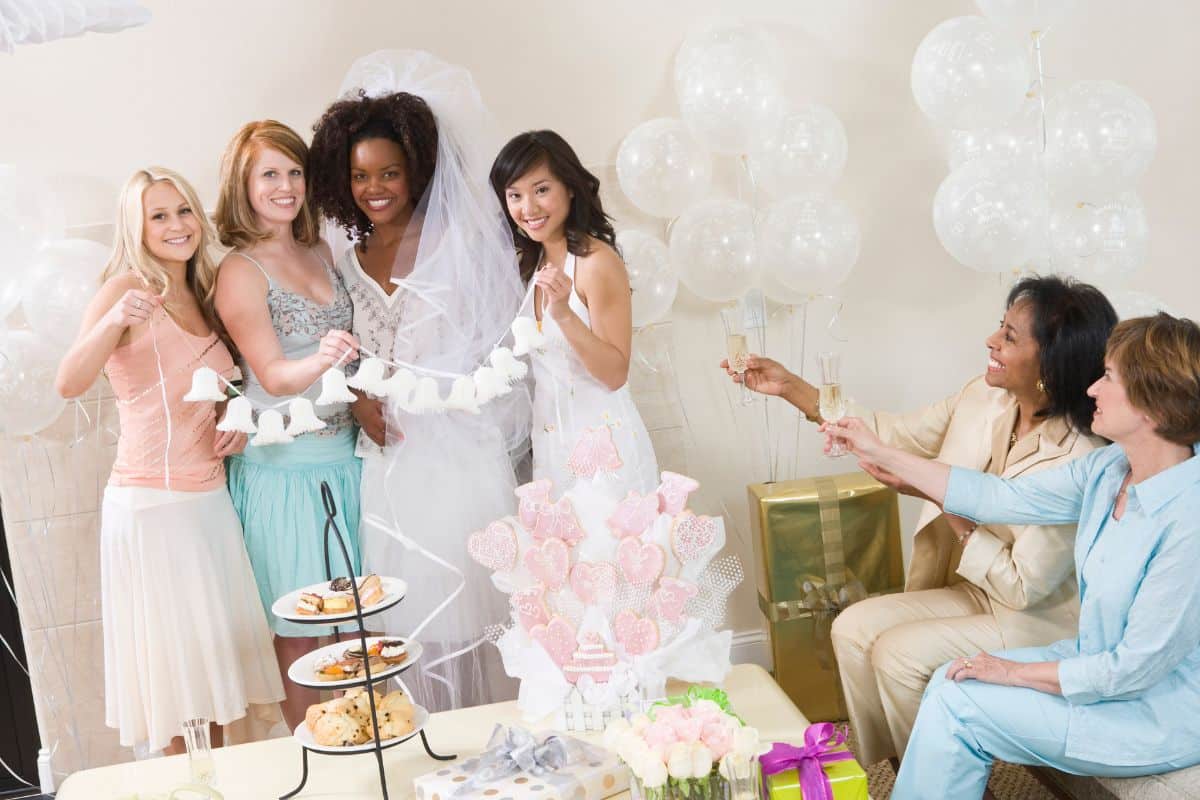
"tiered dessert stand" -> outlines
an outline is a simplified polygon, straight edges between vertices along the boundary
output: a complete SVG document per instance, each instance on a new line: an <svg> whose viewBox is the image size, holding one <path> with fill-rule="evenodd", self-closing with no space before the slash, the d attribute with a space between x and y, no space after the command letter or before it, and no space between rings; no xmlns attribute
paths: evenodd
<svg viewBox="0 0 1200 800"><path fill-rule="evenodd" d="M358 581L343 537L335 522L336 508L329 485L322 481L321 494L327 517L324 529L327 580L333 580L329 556L330 532L334 533L346 565L346 574L355 578L351 582L355 609L342 614L303 615L296 613L296 602L302 589L284 596L273 604L272 611L276 616L301 624L328 625L353 621L357 626L358 641L364 655L364 668L361 676L335 681L321 681L316 677L315 662L323 653L344 648L346 643L342 641L309 653L294 662L288 670L288 678L296 684L317 689L345 689L364 686L369 700L373 739L365 744L350 746L326 746L316 743L305 722L298 725L293 734L302 746L303 772L299 786L279 798L285 800L298 794L306 785L309 772L309 752L339 756L373 752L376 757L383 800L389 800L382 751L419 736L428 755L435 760L453 760L456 755L439 755L432 750L424 729L429 717L428 710L414 704L413 730L405 735L380 741L378 716L373 685L394 678L411 702L412 694L399 675L418 661L423 651L419 643L404 639L409 657L403 662L372 673L367 648L379 638L393 639L397 637L367 637L364 619L394 606L403 599L407 587L402 580L383 577L385 596L380 602L364 610L359 599Z"/></svg>

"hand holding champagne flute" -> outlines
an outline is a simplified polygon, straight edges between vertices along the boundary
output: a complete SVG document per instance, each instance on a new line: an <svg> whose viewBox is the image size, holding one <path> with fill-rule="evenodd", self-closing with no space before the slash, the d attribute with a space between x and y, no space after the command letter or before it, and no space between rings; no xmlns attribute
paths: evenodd
<svg viewBox="0 0 1200 800"><path fill-rule="evenodd" d="M818 355L822 379L819 389L819 410L821 418L827 422L834 422L846 415L846 404L840 381L840 354L828 352ZM846 455L847 451L842 443L833 438L827 450L827 456L832 457L840 457Z"/></svg>

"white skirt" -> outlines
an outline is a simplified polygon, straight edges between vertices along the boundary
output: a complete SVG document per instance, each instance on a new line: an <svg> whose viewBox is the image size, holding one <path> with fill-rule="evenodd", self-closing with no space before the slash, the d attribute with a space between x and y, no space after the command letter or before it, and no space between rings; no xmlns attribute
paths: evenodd
<svg viewBox="0 0 1200 800"><path fill-rule="evenodd" d="M285 696L269 630L243 542L240 523L225 487L205 492L184 492L149 488L107 486L104 496L101 527L101 566L107 726L118 729L122 746L144 745L151 751L166 747L187 719L203 717L222 725L242 721L227 733L226 744L261 736L280 717L278 704Z"/></svg>

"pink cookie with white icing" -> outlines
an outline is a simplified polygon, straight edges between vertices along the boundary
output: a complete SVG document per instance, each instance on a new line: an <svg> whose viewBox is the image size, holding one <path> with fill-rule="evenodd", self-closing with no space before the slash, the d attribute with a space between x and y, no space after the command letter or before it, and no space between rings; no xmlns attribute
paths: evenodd
<svg viewBox="0 0 1200 800"><path fill-rule="evenodd" d="M617 508L607 522L613 534L620 538L640 535L652 525L658 516L660 500L657 494L641 495L631 490L624 499L618 503Z"/></svg>
<svg viewBox="0 0 1200 800"><path fill-rule="evenodd" d="M519 499L518 512L518 518L522 526L528 531L532 531L536 523L538 512L543 505L549 504L549 496L553 485L551 480L541 479L517 487L514 492Z"/></svg>
<svg viewBox="0 0 1200 800"><path fill-rule="evenodd" d="M510 597L510 604L521 626L527 631L531 631L535 626L547 624L550 619L549 612L545 603L545 587L539 584L534 586L514 591Z"/></svg>
<svg viewBox="0 0 1200 800"><path fill-rule="evenodd" d="M615 595L618 579L616 567L609 562L578 562L571 568L569 581L572 590L581 602L587 605L593 605L611 602Z"/></svg>
<svg viewBox="0 0 1200 800"><path fill-rule="evenodd" d="M542 505L538 510L532 534L535 539L559 538L572 547L585 537L585 533L575 514L570 499L564 496L555 503Z"/></svg>
<svg viewBox="0 0 1200 800"><path fill-rule="evenodd" d="M617 641L624 649L626 653L632 656L642 655L650 652L657 648L659 641L659 633L657 625L653 620L639 616L636 612L628 609L619 613L614 619L613 630Z"/></svg>
<svg viewBox="0 0 1200 800"><path fill-rule="evenodd" d="M652 605L658 617L673 623L679 622L683 616L683 611L687 601L698 593L698 588L693 584L687 581L668 577L663 577L660 581L659 586L652 598Z"/></svg>
<svg viewBox="0 0 1200 800"><path fill-rule="evenodd" d="M524 556L524 564L531 574L551 591L557 591L565 584L568 575L569 561L569 549L562 539L550 538L541 542L539 546L528 549Z"/></svg>
<svg viewBox="0 0 1200 800"><path fill-rule="evenodd" d="M540 644L550 656L554 663L561 667L569 661L577 646L575 630L568 621L559 616L554 616L547 625L535 625L529 632L532 639Z"/></svg>
<svg viewBox="0 0 1200 800"><path fill-rule="evenodd" d="M489 569L500 572L510 571L515 565L518 547L515 533L511 527L502 521L491 522L484 530L472 533L468 538L467 547L469 555L477 562Z"/></svg>
<svg viewBox="0 0 1200 800"><path fill-rule="evenodd" d="M653 583L662 573L665 566L665 553L658 544L642 542L638 537L629 537L622 540L617 549L617 562L626 580L631 584L638 585Z"/></svg>
<svg viewBox="0 0 1200 800"><path fill-rule="evenodd" d="M676 516L673 521L671 535L671 547L677 559L682 563L693 561L707 554L714 544L717 536L717 519L706 516L698 516L688 510Z"/></svg>
<svg viewBox="0 0 1200 800"><path fill-rule="evenodd" d="M699 487L699 483L692 478L668 471L662 471L661 476L662 481L656 491L659 498L659 510L663 513L674 515L683 511L687 504L688 496Z"/></svg>

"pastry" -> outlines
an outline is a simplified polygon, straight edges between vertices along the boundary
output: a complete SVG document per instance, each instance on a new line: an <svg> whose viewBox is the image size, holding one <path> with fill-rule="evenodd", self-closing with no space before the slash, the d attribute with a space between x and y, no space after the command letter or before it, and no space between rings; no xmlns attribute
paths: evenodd
<svg viewBox="0 0 1200 800"><path fill-rule="evenodd" d="M361 723L365 722L369 727L370 723L370 699L365 689L361 687L356 687L347 691L342 699L348 701L352 706L351 714ZM381 694L375 693L375 700L377 713L384 698Z"/></svg>
<svg viewBox="0 0 1200 800"><path fill-rule="evenodd" d="M387 716L379 720L379 732L381 741L406 735L410 733L414 730L415 726L412 720L397 716Z"/></svg>
<svg viewBox="0 0 1200 800"><path fill-rule="evenodd" d="M354 607L353 597L351 595L339 592L335 592L328 595L323 598L322 612L326 614L338 614L353 611Z"/></svg>
<svg viewBox="0 0 1200 800"><path fill-rule="evenodd" d="M392 718L406 719L411 720L415 715L415 708L406 695L401 691L393 691L385 696L377 705L377 711Z"/></svg>
<svg viewBox="0 0 1200 800"><path fill-rule="evenodd" d="M406 643L401 640L383 640L376 643L379 657L388 665L394 665L402 663L408 658L407 647Z"/></svg>
<svg viewBox="0 0 1200 800"><path fill-rule="evenodd" d="M319 704L310 705L307 710L305 719L306 725L310 732L314 731L317 722L327 711L324 703L317 703Z"/></svg>
<svg viewBox="0 0 1200 800"><path fill-rule="evenodd" d="M331 591L347 593L351 591L353 585L349 577L339 577L332 580L329 587Z"/></svg>
<svg viewBox="0 0 1200 800"><path fill-rule="evenodd" d="M370 574L361 582L358 588L359 599L363 607L368 607L379 603L383 598L385 594L381 580L378 575Z"/></svg>
<svg viewBox="0 0 1200 800"><path fill-rule="evenodd" d="M357 720L347 713L327 712L318 719L313 730L314 741L323 746L350 746L364 743L367 739Z"/></svg>
<svg viewBox="0 0 1200 800"><path fill-rule="evenodd" d="M321 596L313 593L303 592L300 596L298 601L296 610L298 614L307 615L314 615L321 614L323 609L323 600Z"/></svg>

